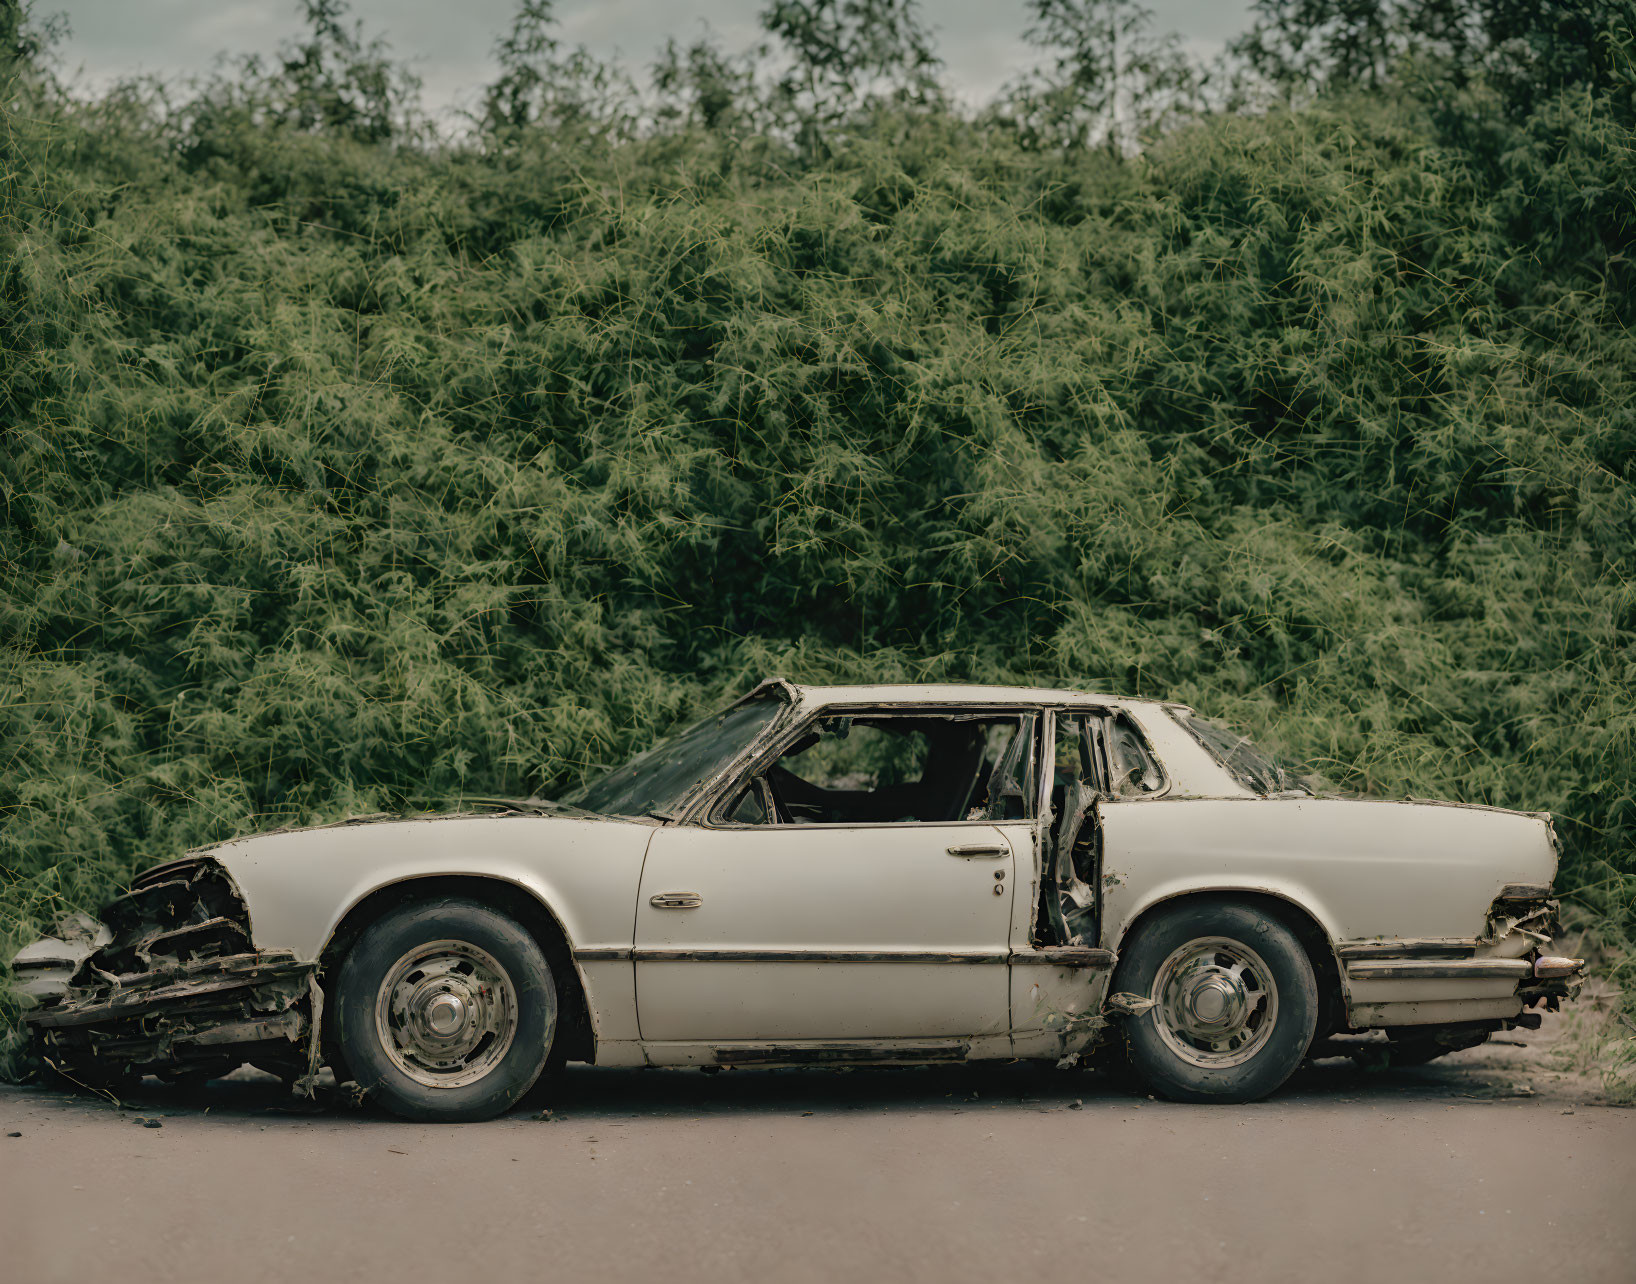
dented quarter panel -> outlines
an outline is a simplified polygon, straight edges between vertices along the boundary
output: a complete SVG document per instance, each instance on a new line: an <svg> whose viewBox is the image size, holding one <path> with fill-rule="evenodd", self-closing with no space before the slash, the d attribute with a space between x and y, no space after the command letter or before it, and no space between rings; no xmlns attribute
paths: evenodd
<svg viewBox="0 0 1636 1284"><path fill-rule="evenodd" d="M1490 938L1487 911L1507 883L1551 883L1558 858L1544 818L1500 809L1367 800L1292 797L1252 800L1187 800L1103 804L1106 944L1116 945L1143 912L1168 899L1194 892L1254 891L1285 899L1306 911L1323 929L1333 947L1405 944L1405 956L1430 947L1515 959L1534 945L1530 938L1512 932ZM1521 1008L1516 977L1354 979L1342 966L1342 985L1354 1027L1514 1016Z"/></svg>
<svg viewBox="0 0 1636 1284"><path fill-rule="evenodd" d="M1238 888L1282 896L1304 907L1337 942L1406 937L1478 938L1484 932L1488 908L1504 884L1519 881L1550 882L1557 860L1543 819L1519 812L1385 801L1302 797L1237 800L1112 801L1102 804L1106 872L1121 880L1105 888L1106 939L1117 941L1141 912L1161 900L1195 890Z"/></svg>
<svg viewBox="0 0 1636 1284"><path fill-rule="evenodd" d="M1013 1027L1011 1055L1020 1058L1056 1058L1081 1051L1093 1043L1105 1024L1101 1014L1111 975L1111 966L1092 967L1065 967L1044 963L1019 962L1014 956L1011 971L1011 1004Z"/></svg>

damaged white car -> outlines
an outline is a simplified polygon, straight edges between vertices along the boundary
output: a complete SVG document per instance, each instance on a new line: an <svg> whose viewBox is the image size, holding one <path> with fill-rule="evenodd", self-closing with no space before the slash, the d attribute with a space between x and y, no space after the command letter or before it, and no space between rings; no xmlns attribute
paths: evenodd
<svg viewBox="0 0 1636 1284"><path fill-rule="evenodd" d="M101 913L21 951L13 964L42 1053L71 1076L212 1077L250 1061L308 1088L325 1064L400 1116L465 1121L501 1114L565 1059L615 1066L880 1065L1024 1058L1061 1063L1110 1044L1157 1093L1187 1101L1245 1101L1271 1094L1326 1037L1381 1029L1396 1060L1419 1060L1525 1025L1578 989L1581 961L1549 955L1558 849L1549 817L1484 807L1316 796L1252 746L1176 705L1056 690L968 686L801 687L778 679L559 802L435 818L378 818L237 839L149 870Z"/></svg>

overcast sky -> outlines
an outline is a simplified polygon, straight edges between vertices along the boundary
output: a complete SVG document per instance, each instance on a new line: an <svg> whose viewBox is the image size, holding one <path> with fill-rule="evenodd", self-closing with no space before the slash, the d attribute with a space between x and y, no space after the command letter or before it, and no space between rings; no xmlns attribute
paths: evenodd
<svg viewBox="0 0 1636 1284"><path fill-rule="evenodd" d="M98 85L137 72L179 76L208 71L218 53L270 52L301 29L293 0L35 0L36 13L65 13L73 33L61 51L66 67ZM426 105L436 111L471 101L472 91L492 78L492 42L508 25L517 0L354 0L352 9L370 35L382 34L397 54L409 60L423 80ZM691 40L708 28L730 49L750 46L759 33L755 17L768 0L562 0L556 7L567 43L583 43L601 57L620 57L638 71L645 68L667 35ZM1020 35L1027 25L1024 0L922 0L922 13L935 29L951 86L968 101L981 101L1031 61ZM1250 0L1146 0L1160 30L1175 30L1195 52L1209 57L1246 25Z"/></svg>

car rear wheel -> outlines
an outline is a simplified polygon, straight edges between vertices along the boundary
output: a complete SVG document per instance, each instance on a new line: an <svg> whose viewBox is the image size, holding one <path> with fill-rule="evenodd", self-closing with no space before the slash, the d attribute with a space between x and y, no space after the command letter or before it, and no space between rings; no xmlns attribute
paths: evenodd
<svg viewBox="0 0 1636 1284"><path fill-rule="evenodd" d="M399 907L367 928L344 959L337 988L337 1038L344 1061L361 1087L390 1112L418 1121L471 1121L495 1117L518 1103L543 1073L557 1035L559 1004L556 983L544 954L530 933L506 916L475 902L447 899Z"/></svg>
<svg viewBox="0 0 1636 1284"><path fill-rule="evenodd" d="M1299 940L1280 920L1257 907L1240 903L1202 901L1185 903L1143 925L1121 954L1114 990L1153 1000L1153 1006L1138 1016L1124 1018L1124 1043L1131 1068L1155 1091L1171 1099L1196 1102L1244 1102L1266 1097L1284 1083L1305 1057L1316 1028L1318 997L1313 968Z"/></svg>

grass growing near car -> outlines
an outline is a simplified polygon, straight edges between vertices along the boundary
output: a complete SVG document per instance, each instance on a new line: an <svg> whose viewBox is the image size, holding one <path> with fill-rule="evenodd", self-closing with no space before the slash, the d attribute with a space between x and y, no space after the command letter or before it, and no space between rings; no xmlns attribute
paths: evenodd
<svg viewBox="0 0 1636 1284"><path fill-rule="evenodd" d="M245 829L555 790L770 672L803 679L1037 681L1189 700L1355 787L1555 811L1566 848L1562 885L1620 956L1636 918L1636 498L1636 340L1631 336L1632 90L1628 74L1503 111L1479 84L1448 102L1384 93L1198 120L1125 159L1102 149L1051 149L936 105L866 113L820 148L745 126L613 128L594 119L485 128L457 143L278 113L279 81L217 82L169 106L136 86L75 100L16 62L0 193L0 631L0 948L8 955L62 907L93 908L143 864Z"/></svg>

